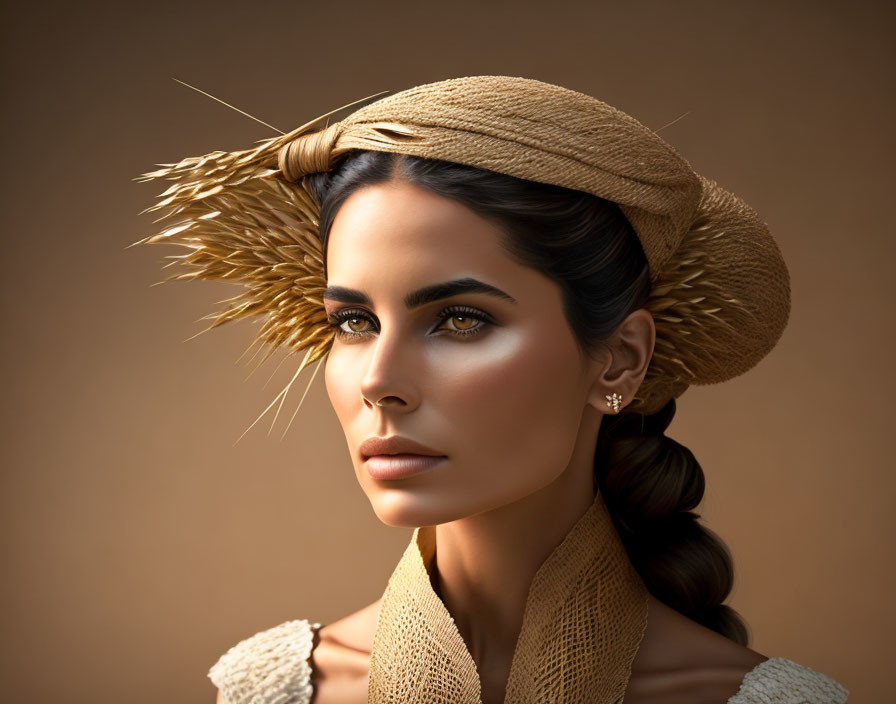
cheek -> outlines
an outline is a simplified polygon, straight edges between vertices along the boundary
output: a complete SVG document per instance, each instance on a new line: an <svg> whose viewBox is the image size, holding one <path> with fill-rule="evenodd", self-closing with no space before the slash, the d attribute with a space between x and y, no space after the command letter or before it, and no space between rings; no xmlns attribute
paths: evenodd
<svg viewBox="0 0 896 704"><path fill-rule="evenodd" d="M330 402L341 423L345 424L348 419L352 402L360 399L359 382L357 375L358 365L356 360L352 360L349 355L342 354L338 347L334 346L326 358L324 373L325 385Z"/></svg>
<svg viewBox="0 0 896 704"><path fill-rule="evenodd" d="M491 475L496 477L511 472L516 476L527 474L536 481L564 469L572 453L585 398L580 386L579 363L573 344L561 337L527 336L520 334L503 338L485 354L472 350L462 368L438 382L441 390L435 393L445 426L456 430L450 439L452 447L464 455L466 465L478 469L487 466Z"/></svg>

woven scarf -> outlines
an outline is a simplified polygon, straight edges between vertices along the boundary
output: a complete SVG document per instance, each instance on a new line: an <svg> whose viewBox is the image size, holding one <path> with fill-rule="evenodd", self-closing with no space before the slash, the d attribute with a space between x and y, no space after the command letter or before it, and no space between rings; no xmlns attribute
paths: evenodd
<svg viewBox="0 0 896 704"><path fill-rule="evenodd" d="M521 631L514 652L504 700L507 704L618 704L624 699L633 661L647 625L647 590L630 561L599 492L590 507L539 568L529 588ZM436 551L435 526L417 527L384 592L371 655L368 700L370 704L402 703L429 704L481 704L481 688L477 668L450 613L432 587L430 576Z"/></svg>

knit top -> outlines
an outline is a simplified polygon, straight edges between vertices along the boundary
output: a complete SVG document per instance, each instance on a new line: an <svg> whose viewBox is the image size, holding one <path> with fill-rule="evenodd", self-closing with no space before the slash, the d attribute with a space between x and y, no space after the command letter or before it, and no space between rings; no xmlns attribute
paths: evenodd
<svg viewBox="0 0 896 704"><path fill-rule="evenodd" d="M320 623L299 619L286 622L242 640L221 656L208 673L209 678L222 693L227 704L310 704L313 692L311 657L315 644L315 634L321 627ZM783 657L773 657L759 664L746 674L737 693L728 700L728 704L846 704L849 692L845 687L827 675Z"/></svg>

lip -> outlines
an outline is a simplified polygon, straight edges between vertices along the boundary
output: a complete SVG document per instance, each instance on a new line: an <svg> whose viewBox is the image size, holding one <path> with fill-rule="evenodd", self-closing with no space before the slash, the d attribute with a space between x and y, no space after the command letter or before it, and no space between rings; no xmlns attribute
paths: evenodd
<svg viewBox="0 0 896 704"><path fill-rule="evenodd" d="M441 452L410 439L395 435L383 438L375 436L368 437L360 445L359 450L364 460L372 456L406 454L429 456L445 456Z"/></svg>
<svg viewBox="0 0 896 704"><path fill-rule="evenodd" d="M411 477L428 471L448 458L444 456L430 456L404 453L393 455L376 455L366 458L364 462L365 469L374 480L396 480Z"/></svg>
<svg viewBox="0 0 896 704"><path fill-rule="evenodd" d="M381 437L372 436L362 442L359 449L365 468L373 479L386 480L403 479L429 470L448 458L437 450L410 439L399 436Z"/></svg>

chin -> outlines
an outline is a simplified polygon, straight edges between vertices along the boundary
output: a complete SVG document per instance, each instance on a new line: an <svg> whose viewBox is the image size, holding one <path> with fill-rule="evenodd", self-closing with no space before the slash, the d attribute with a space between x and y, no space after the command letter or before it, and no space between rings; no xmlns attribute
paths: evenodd
<svg viewBox="0 0 896 704"><path fill-rule="evenodd" d="M469 485L458 487L457 492L452 492L444 486L435 485L428 491L419 487L396 487L365 486L364 490L378 519L387 526L411 528L438 525L452 522L498 508L512 500L508 497L492 497L488 500L481 496L477 500Z"/></svg>
<svg viewBox="0 0 896 704"><path fill-rule="evenodd" d="M394 527L415 528L421 526L435 525L457 518L449 513L446 520L446 506L433 506L429 503L410 493L395 489L383 489L378 487L374 490L375 496L368 495L372 507L377 517L383 524Z"/></svg>
<svg viewBox="0 0 896 704"><path fill-rule="evenodd" d="M407 489L375 487L366 488L367 495L376 516L383 524L394 527L412 528L442 524L463 518L477 512L475 507L467 505L460 505L444 496L432 495L428 496L417 491Z"/></svg>

